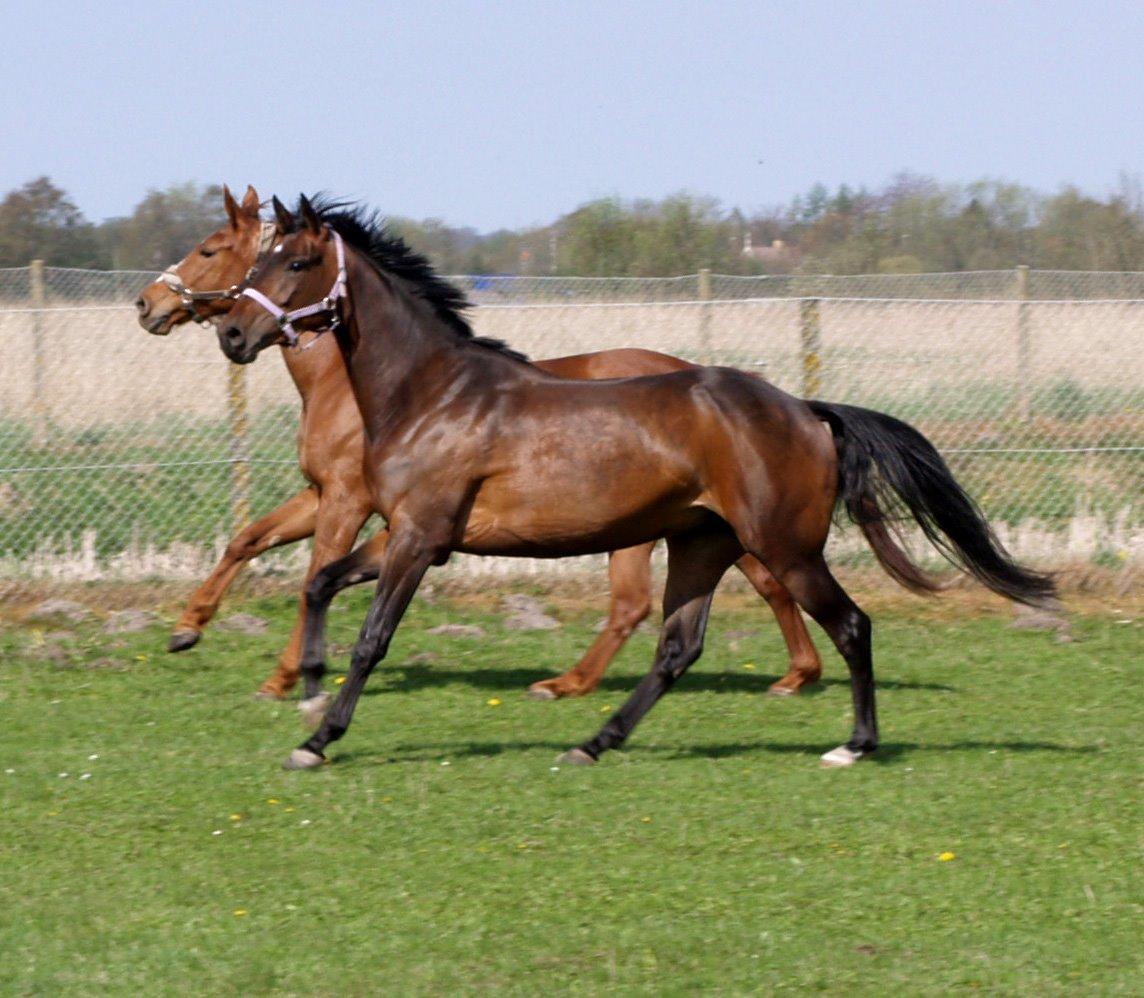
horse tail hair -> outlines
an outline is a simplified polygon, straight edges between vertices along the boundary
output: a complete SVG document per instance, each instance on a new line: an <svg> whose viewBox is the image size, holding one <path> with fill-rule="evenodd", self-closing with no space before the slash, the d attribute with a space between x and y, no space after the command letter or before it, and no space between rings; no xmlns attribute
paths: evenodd
<svg viewBox="0 0 1144 998"><path fill-rule="evenodd" d="M860 527L884 570L904 587L919 593L934 593L942 586L912 561L896 535L895 522L911 517L934 546L955 565L973 576L993 592L1029 606L1052 606L1055 600L1054 578L1021 565L1004 549L975 501L961 487L932 443L915 428L889 415L860 407L808 400L809 408L832 428L839 464L839 497L850 518Z"/></svg>

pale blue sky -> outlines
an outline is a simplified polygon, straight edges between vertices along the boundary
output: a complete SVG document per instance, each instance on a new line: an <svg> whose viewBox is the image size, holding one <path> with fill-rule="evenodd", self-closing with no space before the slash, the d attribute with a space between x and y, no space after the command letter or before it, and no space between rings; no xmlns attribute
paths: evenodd
<svg viewBox="0 0 1144 998"><path fill-rule="evenodd" d="M954 182L997 176L1050 191L1070 182L1101 196L1115 188L1120 173L1144 173L1144 3L1075 2L670 2L407 2L95 3L0 0L5 39L0 54L0 192L46 172L70 193L91 220L128 213L148 189L182 181L248 183L285 195L320 189L366 199L387 213L443 219L485 230L547 222L594 196L657 197L685 188L749 210L786 201L815 183L879 186L903 168Z"/></svg>

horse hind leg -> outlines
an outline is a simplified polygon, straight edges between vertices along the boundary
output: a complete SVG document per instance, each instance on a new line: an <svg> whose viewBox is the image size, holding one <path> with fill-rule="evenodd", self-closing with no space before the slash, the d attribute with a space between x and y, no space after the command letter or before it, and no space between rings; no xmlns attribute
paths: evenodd
<svg viewBox="0 0 1144 998"><path fill-rule="evenodd" d="M798 603L822 626L846 662L850 673L855 725L849 741L820 757L823 767L842 767L851 765L877 748L878 742L871 640L871 623L869 617L857 606L832 575L821 554L781 572L778 577Z"/></svg>
<svg viewBox="0 0 1144 998"><path fill-rule="evenodd" d="M797 694L802 687L818 682L822 674L822 662L808 631L797 604L785 587L756 559L745 554L736 565L756 590L768 603L776 619L788 650L789 662L787 673L769 687L768 693L773 696L787 696Z"/></svg>
<svg viewBox="0 0 1144 998"><path fill-rule="evenodd" d="M651 583L650 560L655 541L647 544L612 552L609 558L610 602L609 615L604 628L576 666L559 676L533 683L527 693L533 699L546 700L586 695L597 688L609 664L637 627L649 615Z"/></svg>
<svg viewBox="0 0 1144 998"><path fill-rule="evenodd" d="M664 623L651 670L619 710L611 716L595 737L564 754L560 760L572 764L592 764L604 751L620 747L639 721L701 655L711 601L715 588L725 572L743 552L741 546L726 524L716 526L710 525L668 538L668 572L664 598Z"/></svg>

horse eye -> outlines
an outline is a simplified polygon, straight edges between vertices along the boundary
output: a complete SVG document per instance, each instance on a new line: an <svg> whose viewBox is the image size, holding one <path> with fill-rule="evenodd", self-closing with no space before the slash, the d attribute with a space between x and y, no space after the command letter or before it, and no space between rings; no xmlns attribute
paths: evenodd
<svg viewBox="0 0 1144 998"><path fill-rule="evenodd" d="M302 260L297 260L291 262L288 266L288 270L295 273L303 271L306 268L307 262Z"/></svg>
<svg viewBox="0 0 1144 998"><path fill-rule="evenodd" d="M210 250L206 248L200 248L199 252L201 256L205 258L209 258L215 255L216 250Z"/></svg>

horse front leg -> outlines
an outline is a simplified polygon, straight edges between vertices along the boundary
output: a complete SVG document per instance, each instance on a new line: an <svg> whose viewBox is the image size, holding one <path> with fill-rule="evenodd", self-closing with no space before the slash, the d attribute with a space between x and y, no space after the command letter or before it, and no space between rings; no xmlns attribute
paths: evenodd
<svg viewBox="0 0 1144 998"><path fill-rule="evenodd" d="M822 676L822 662L805 624L798 606L789 592L758 560L749 555L745 555L735 564L756 590L767 602L775 616L788 650L789 662L787 673L769 687L768 692L776 697L797 694L802 687L817 682Z"/></svg>
<svg viewBox="0 0 1144 998"><path fill-rule="evenodd" d="M260 699L282 699L297 683L299 678L302 643L306 620L306 588L322 568L347 554L351 550L358 534L371 512L370 506L363 503L359 496L326 489L322 494L316 518L313 548L298 609L297 617L288 645L281 655L275 670L261 685L256 695Z"/></svg>
<svg viewBox="0 0 1144 998"><path fill-rule="evenodd" d="M609 615L604 628L582 658L574 667L558 677L533 683L527 692L532 699L546 700L585 695L595 690L612 660L638 626L650 613L651 585L650 561L655 542L613 552L609 556L610 602Z"/></svg>
<svg viewBox="0 0 1144 998"><path fill-rule="evenodd" d="M295 542L312 535L315 531L319 502L317 491L311 487L302 490L273 511L245 528L230 541L220 561L192 596L170 637L167 651L178 652L194 646L200 640L203 629L217 611L221 599L243 566L252 559L270 549Z"/></svg>
<svg viewBox="0 0 1144 998"><path fill-rule="evenodd" d="M343 737L351 721L357 702L374 667L385 655L393 635L426 571L438 558L442 548L429 544L423 534L406 529L391 531L382 560L377 590L353 652L349 673L337 696L322 720L318 730L291 754L284 764L286 769L311 769L326 761L324 751L329 744Z"/></svg>

